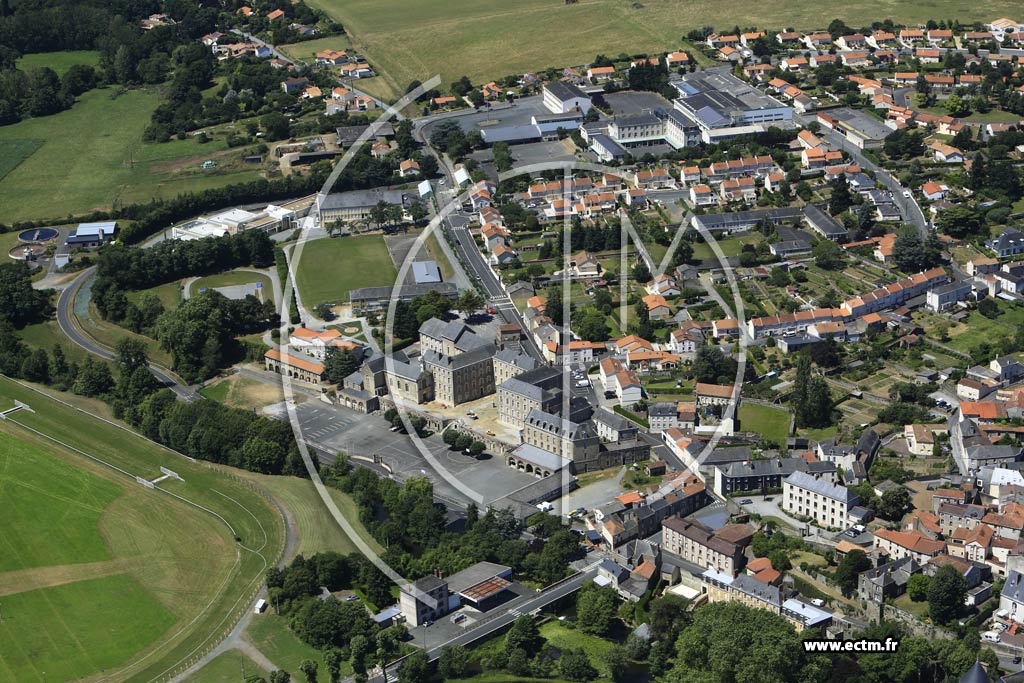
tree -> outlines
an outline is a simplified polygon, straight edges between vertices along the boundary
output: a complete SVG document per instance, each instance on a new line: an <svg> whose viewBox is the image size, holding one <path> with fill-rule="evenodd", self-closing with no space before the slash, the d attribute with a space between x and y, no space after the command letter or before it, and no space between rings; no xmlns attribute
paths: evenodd
<svg viewBox="0 0 1024 683"><path fill-rule="evenodd" d="M812 253L818 266L826 270L833 270L842 264L842 255L841 248L834 242L830 240L820 240L812 247Z"/></svg>
<svg viewBox="0 0 1024 683"><path fill-rule="evenodd" d="M938 228L947 235L959 239L974 234L982 233L983 223L980 216L976 210L963 204L958 204L947 208L939 213L935 221Z"/></svg>
<svg viewBox="0 0 1024 683"><path fill-rule="evenodd" d="M829 203L829 213L834 216L842 213L851 207L853 203L853 197L846 179L844 175L841 174L833 180L829 182L831 193Z"/></svg>
<svg viewBox="0 0 1024 683"><path fill-rule="evenodd" d="M518 649L528 652L538 651L543 642L536 624L530 615L524 614L516 618L505 638L505 651L509 652Z"/></svg>
<svg viewBox="0 0 1024 683"><path fill-rule="evenodd" d="M267 139L272 141L285 139L289 137L290 131L288 119L282 114L278 112L272 112L261 117L260 123L265 132Z"/></svg>
<svg viewBox="0 0 1024 683"><path fill-rule="evenodd" d="M472 436L466 433L460 433L455 443L457 449L461 451L469 450L472 445L474 440L473 440Z"/></svg>
<svg viewBox="0 0 1024 683"><path fill-rule="evenodd" d="M905 272L917 272L937 265L941 257L941 248L934 233L930 233L926 240L922 240L916 231L911 228L900 231L893 246L893 256L898 267Z"/></svg>
<svg viewBox="0 0 1024 683"><path fill-rule="evenodd" d="M911 600L915 602L920 602L927 599L929 584L929 578L923 574L914 574L909 577L907 585L907 593Z"/></svg>
<svg viewBox="0 0 1024 683"><path fill-rule="evenodd" d="M598 673L591 663L585 651L581 649L567 649L562 651L558 666L559 672L563 678L578 683L587 683L593 680L597 677Z"/></svg>
<svg viewBox="0 0 1024 683"><path fill-rule="evenodd" d="M291 677L289 673L283 670L276 670L270 674L270 683L290 683Z"/></svg>
<svg viewBox="0 0 1024 683"><path fill-rule="evenodd" d="M479 309L483 306L483 299L475 289L467 289L462 291L455 303L454 308L458 310L465 316L466 316Z"/></svg>
<svg viewBox="0 0 1024 683"><path fill-rule="evenodd" d="M474 440L469 447L469 451L471 456L477 457L481 455L486 449L486 445L482 441Z"/></svg>
<svg viewBox="0 0 1024 683"><path fill-rule="evenodd" d="M467 671L469 660L469 656L467 650L462 645L446 646L441 653L438 664L438 671L444 679L454 679L463 678Z"/></svg>
<svg viewBox="0 0 1024 683"><path fill-rule="evenodd" d="M427 654L422 650L417 650L407 656L400 666L398 672L398 683L427 683L430 677L429 664Z"/></svg>
<svg viewBox="0 0 1024 683"><path fill-rule="evenodd" d="M344 348L340 349L336 348L332 348L328 351L324 366L327 381L333 384L341 384L345 378L357 370L360 365L354 354L350 349Z"/></svg>
<svg viewBox="0 0 1024 683"><path fill-rule="evenodd" d="M730 385L734 382L737 369L737 364L735 360L727 356L716 346L705 345L698 348L693 365L694 374L698 382Z"/></svg>
<svg viewBox="0 0 1024 683"><path fill-rule="evenodd" d="M999 314L999 307L993 299L986 298L979 301L977 308L980 314L990 319L996 319Z"/></svg>
<svg viewBox="0 0 1024 683"><path fill-rule="evenodd" d="M966 581L962 575L956 568L947 565L940 568L930 580L927 593L930 617L938 624L947 624L953 622L961 614L966 596L967 588Z"/></svg>
<svg viewBox="0 0 1024 683"><path fill-rule="evenodd" d="M300 669L306 679L306 683L317 683L318 663L312 660L306 659L301 662Z"/></svg>
<svg viewBox="0 0 1024 683"><path fill-rule="evenodd" d="M844 595L850 595L856 590L859 574L871 568L871 562L863 550L850 550L840 562L835 573L835 582Z"/></svg>
<svg viewBox="0 0 1024 683"><path fill-rule="evenodd" d="M449 428L445 430L442 436L442 439L446 445L448 445L450 449L456 449L460 435L460 434L457 430Z"/></svg>
<svg viewBox="0 0 1024 683"><path fill-rule="evenodd" d="M651 273L645 262L641 260L632 267L631 272L631 276L634 281L641 283L648 283L651 279Z"/></svg>
<svg viewBox="0 0 1024 683"><path fill-rule="evenodd" d="M913 509L913 504L910 493L907 489L900 487L888 490L881 497L875 508L875 512L882 518L889 521L900 521L906 513Z"/></svg>
<svg viewBox="0 0 1024 683"><path fill-rule="evenodd" d="M52 307L49 303L49 292L32 288L31 272L26 264L22 262L0 264L0 322L8 322L19 328L26 324L42 321L49 317L52 312Z"/></svg>
<svg viewBox="0 0 1024 683"><path fill-rule="evenodd" d="M588 341L604 341L608 339L610 334L606 319L606 315L595 306L585 306L577 310L572 328L581 339Z"/></svg>
<svg viewBox="0 0 1024 683"><path fill-rule="evenodd" d="M831 659L804 653L801 638L783 617L764 610L751 608L735 602L709 604L695 611L693 623L682 631L676 643L676 659L673 669L662 678L670 683L697 681L709 683L728 683L771 681L775 683L792 683L830 680Z"/></svg>
<svg viewBox="0 0 1024 683"><path fill-rule="evenodd" d="M45 383L49 383L50 379L50 359L45 349L38 348L26 356L22 363L21 370L22 377L31 382Z"/></svg>
<svg viewBox="0 0 1024 683"><path fill-rule="evenodd" d="M606 636L610 632L616 612L616 593L611 587L599 587L589 582L581 590L577 598L577 611L579 627L583 632L598 636Z"/></svg>

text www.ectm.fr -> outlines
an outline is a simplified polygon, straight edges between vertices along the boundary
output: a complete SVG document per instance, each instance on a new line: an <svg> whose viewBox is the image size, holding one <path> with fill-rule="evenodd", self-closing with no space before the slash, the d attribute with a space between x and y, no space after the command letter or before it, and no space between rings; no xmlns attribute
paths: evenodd
<svg viewBox="0 0 1024 683"><path fill-rule="evenodd" d="M808 640L803 642L804 650L808 652L842 653L855 652L897 652L899 641L890 637L884 640Z"/></svg>

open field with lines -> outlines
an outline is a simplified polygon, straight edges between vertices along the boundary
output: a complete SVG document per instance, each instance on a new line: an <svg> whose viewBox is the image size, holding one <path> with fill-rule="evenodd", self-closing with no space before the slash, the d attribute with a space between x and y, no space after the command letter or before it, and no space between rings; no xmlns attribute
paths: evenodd
<svg viewBox="0 0 1024 683"><path fill-rule="evenodd" d="M305 244L298 262L292 261L296 274L296 283L304 305L309 308L323 302L347 303L349 291L357 288L375 286L389 286L395 283L397 272L382 236L378 235L364 235L335 238L319 239Z"/></svg>
<svg viewBox="0 0 1024 683"><path fill-rule="evenodd" d="M516 0L499 4L488 0L465 0L454 4L445 0L423 0L414 4L400 0L311 0L311 5L325 11L344 24L354 47L367 57L390 87L390 97L397 97L413 79L424 81L439 73L444 87L462 75L468 75L476 84L527 71L590 62L598 53L614 56L681 48L681 38L690 30L711 24L724 33L735 25L779 30L791 26L800 29L822 29L836 16L856 27L876 19L890 18L898 22L920 22L957 16L962 21L988 20L1018 14L1019 4L1011 0L988 0L970 5L952 0L934 0L924 3L911 0L858 0L825 6L808 0L796 2L774 0L758 3L713 3L706 0L646 0L642 3L628 3L611 0L580 0L573 5L555 0Z"/></svg>
<svg viewBox="0 0 1024 683"><path fill-rule="evenodd" d="M32 682L86 678L102 669L114 680L147 681L170 672L178 663L214 645L260 585L263 572L279 555L284 542L283 518L258 488L222 467L190 461L128 431L5 378L0 378L0 409L10 408L16 399L30 405L36 412L19 411L0 423L0 486L10 520L1 539L0 585L3 589L3 620L0 625L0 679ZM158 489L146 489L127 475L86 457L85 452L127 472L152 480L160 475L160 465L178 472L185 481L164 480ZM90 407L94 402L78 398L74 405Z"/></svg>

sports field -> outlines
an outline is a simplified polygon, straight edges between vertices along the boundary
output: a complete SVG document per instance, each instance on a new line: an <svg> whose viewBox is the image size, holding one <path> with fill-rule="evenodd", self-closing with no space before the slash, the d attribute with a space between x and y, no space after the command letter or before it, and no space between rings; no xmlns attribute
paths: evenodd
<svg viewBox="0 0 1024 683"><path fill-rule="evenodd" d="M36 412L19 411L0 423L0 489L5 506L4 533L0 535L0 590L3 618L0 622L0 680L36 682L85 678L102 669L111 680L146 681L169 674L179 664L215 644L261 582L266 567L277 558L284 541L282 516L253 486L216 467L191 462L133 434L0 377L0 409L10 408L16 398L30 405ZM159 485L181 498L141 486L133 480L35 432L31 429L104 459L129 472L152 480L160 474L159 465L176 470L185 481L166 480Z"/></svg>
<svg viewBox="0 0 1024 683"><path fill-rule="evenodd" d="M610 56L677 49L681 39L689 30L711 24L724 33L735 25L778 30L790 26L800 29L824 29L832 18L840 17L855 26L888 17L900 23L957 17L962 21L987 20L1019 14L1019 3L1012 0L992 0L971 4L950 0L933 0L925 4L916 0L855 0L823 6L820 2L775 0L755 3L722 3L705 0L645 0L639 4L614 0L580 0L572 5L558 0L512 0L500 4L491 0L423 0L413 3L402 0L310 0L310 4L325 11L344 24L355 48L361 51L390 84L393 98L414 79L425 81L435 74L441 74L443 87L465 74L477 84L526 71L590 62L598 52Z"/></svg>
<svg viewBox="0 0 1024 683"><path fill-rule="evenodd" d="M0 127L0 222L34 219L58 219L74 213L149 200L254 179L258 173L242 167L243 149L227 150L225 136L219 136L202 146L192 138L159 144L142 142L142 135L159 100L156 91L134 90L118 95L114 88L92 90L80 96L72 108L52 116L24 120L14 125ZM217 160L218 168L203 171L199 166L205 159Z"/></svg>
<svg viewBox="0 0 1024 683"><path fill-rule="evenodd" d="M319 239L305 244L298 262L294 264L298 289L304 306L310 308L320 303L347 303L349 291L357 288L375 286L389 286L395 283L397 272L382 236L378 235L340 237Z"/></svg>

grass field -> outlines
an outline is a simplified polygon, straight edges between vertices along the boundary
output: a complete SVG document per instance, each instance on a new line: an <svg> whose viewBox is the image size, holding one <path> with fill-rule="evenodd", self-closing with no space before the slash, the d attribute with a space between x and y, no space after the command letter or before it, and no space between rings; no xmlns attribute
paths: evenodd
<svg viewBox="0 0 1024 683"><path fill-rule="evenodd" d="M59 345L63 350L68 360L80 363L91 354L72 342L64 335L56 321L52 320L47 322L28 325L18 331L19 337L27 344L35 348L42 348L51 353L55 345Z"/></svg>
<svg viewBox="0 0 1024 683"><path fill-rule="evenodd" d="M230 406L249 410L258 409L284 400L284 393L281 386L267 383L236 373L208 385L199 392L207 398L219 401Z"/></svg>
<svg viewBox="0 0 1024 683"><path fill-rule="evenodd" d="M325 683L329 678L323 658L323 653L300 640L289 628L286 619L269 612L255 617L246 632L248 640L277 666L291 673L294 681L300 678L299 668L303 660L309 659L318 663L317 681ZM343 675L351 674L351 668L346 661L342 666Z"/></svg>
<svg viewBox="0 0 1024 683"><path fill-rule="evenodd" d="M114 350L121 338L129 338L139 340L145 345L147 356L149 360L168 368L174 363L170 354L161 348L158 341L145 335L137 334L112 322L103 320L95 305L89 302L89 317L78 317L82 330L102 346Z"/></svg>
<svg viewBox="0 0 1024 683"><path fill-rule="evenodd" d="M321 500L311 481L294 477L260 475L246 472L243 476L254 481L267 490L288 509L294 520L299 539L297 552L307 557L317 552L331 550L342 553L356 552L355 545L333 519ZM352 522L362 539L377 551L383 553L383 549L358 521L359 513L356 504L347 494L331 488L332 497L345 518Z"/></svg>
<svg viewBox="0 0 1024 683"><path fill-rule="evenodd" d="M609 672L603 655L614 646L611 641L594 636L588 635L577 630L567 628L561 621L549 621L541 626L540 633L551 645L560 649L583 649L587 654L592 664L602 677L608 677Z"/></svg>
<svg viewBox="0 0 1024 683"><path fill-rule="evenodd" d="M0 141L0 181L42 146L43 141L38 139L27 138L23 139L12 139Z"/></svg>
<svg viewBox="0 0 1024 683"><path fill-rule="evenodd" d="M29 219L57 219L73 213L137 202L258 178L254 170L241 168L242 149L228 150L223 135L202 146L193 139L158 144L142 142L142 134L159 99L155 91L135 90L119 95L114 88L92 90L80 96L72 108L52 116L25 120L0 129L0 223ZM204 171L199 168L202 161L211 157L218 160L219 168ZM20 163L9 161L8 149ZM32 152L35 142L43 143Z"/></svg>
<svg viewBox="0 0 1024 683"><path fill-rule="evenodd" d="M176 621L175 616L148 591L126 573L8 595L3 598L4 619L0 624L0 635L5 645L0 655L0 679L20 682L75 679L85 674L117 666L155 640Z"/></svg>
<svg viewBox="0 0 1024 683"><path fill-rule="evenodd" d="M230 271L200 278L192 282L189 293L194 296L203 288L213 288L254 283L260 283L265 299L273 300L273 294L272 285L269 277L258 273L245 271Z"/></svg>
<svg viewBox="0 0 1024 683"><path fill-rule="evenodd" d="M0 433L0 485L4 493L5 520L8 529L0 539L0 573L45 566L94 562L111 559L99 530L98 523L103 510L121 493L121 488L110 481L78 469L20 441L7 434Z"/></svg>
<svg viewBox="0 0 1024 683"><path fill-rule="evenodd" d="M19 412L0 425L6 443L16 440L15 458L31 465L29 474L4 462L3 486L5 509L18 524L5 521L2 545L7 551L0 586L9 593L3 599L3 620L0 624L0 680L35 681L79 679L102 669L111 680L147 681L168 675L176 666L214 643L260 583L267 565L278 557L284 541L282 516L252 484L243 482L220 467L191 462L128 431L99 420L5 378L0 378L0 410L20 399L36 412ZM177 471L185 481L164 481L161 486L186 500L140 486L133 480L28 430L26 426L103 459L133 474L155 479L162 465ZM31 491L14 495L14 475ZM186 501L214 511L230 524L233 532L222 521ZM60 544L74 544L75 558L88 562L70 563L70 551ZM14 548L21 553L23 568L13 569ZM94 401L75 397L75 405L92 406ZM24 519L34 510L38 520ZM55 471L42 463L57 462Z"/></svg>
<svg viewBox="0 0 1024 683"><path fill-rule="evenodd" d="M270 672L265 672L248 657L237 650L230 650L218 656L199 671L185 679L186 683L237 683L243 680L242 675L243 669L246 676L255 675L265 676Z"/></svg>
<svg viewBox="0 0 1024 683"><path fill-rule="evenodd" d="M313 64L317 53L327 49L340 50L349 50L353 47L347 36L343 35L329 36L292 44L278 45L278 49L291 59L297 61L306 61Z"/></svg>
<svg viewBox="0 0 1024 683"><path fill-rule="evenodd" d="M989 0L974 6L951 0L937 0L924 4L908 0L855 0L823 9L818 3L776 0L760 3L711 3L706 0L646 0L642 3L627 3L614 0L582 0L570 5L549 0L523 0L500 4L487 0L465 0L456 4L443 0L423 0L414 4L400 0L311 0L311 5L324 10L344 24L355 48L365 54L389 84L392 96L403 91L410 81L440 74L443 88L465 73L477 84L511 74L590 62L598 52L610 56L677 49L688 30L711 24L724 33L735 25L773 30L791 26L800 29L823 29L835 16L859 27L869 17L914 23L954 16L962 21L989 20L1001 16L1013 16L1020 6L1013 0Z"/></svg>
<svg viewBox="0 0 1024 683"><path fill-rule="evenodd" d="M182 298L181 291L181 284L178 280L146 289L126 291L126 295L129 300L133 302L138 303L144 294L149 293L155 294L167 311L177 307L181 302Z"/></svg>
<svg viewBox="0 0 1024 683"><path fill-rule="evenodd" d="M17 61L16 68L23 71L35 68L49 67L59 75L62 75L69 70L71 66L79 64L94 66L99 64L100 54L96 51L84 51L69 51L38 53L22 55Z"/></svg>
<svg viewBox="0 0 1024 683"><path fill-rule="evenodd" d="M790 413L781 409L742 401L738 413L741 431L755 432L772 441L784 445L789 435Z"/></svg>
<svg viewBox="0 0 1024 683"><path fill-rule="evenodd" d="M397 273L382 236L378 235L320 239L305 244L298 263L293 265L296 269L297 286L304 305L309 309L322 302L347 303L349 290L356 288L374 286L389 286L395 283Z"/></svg>

